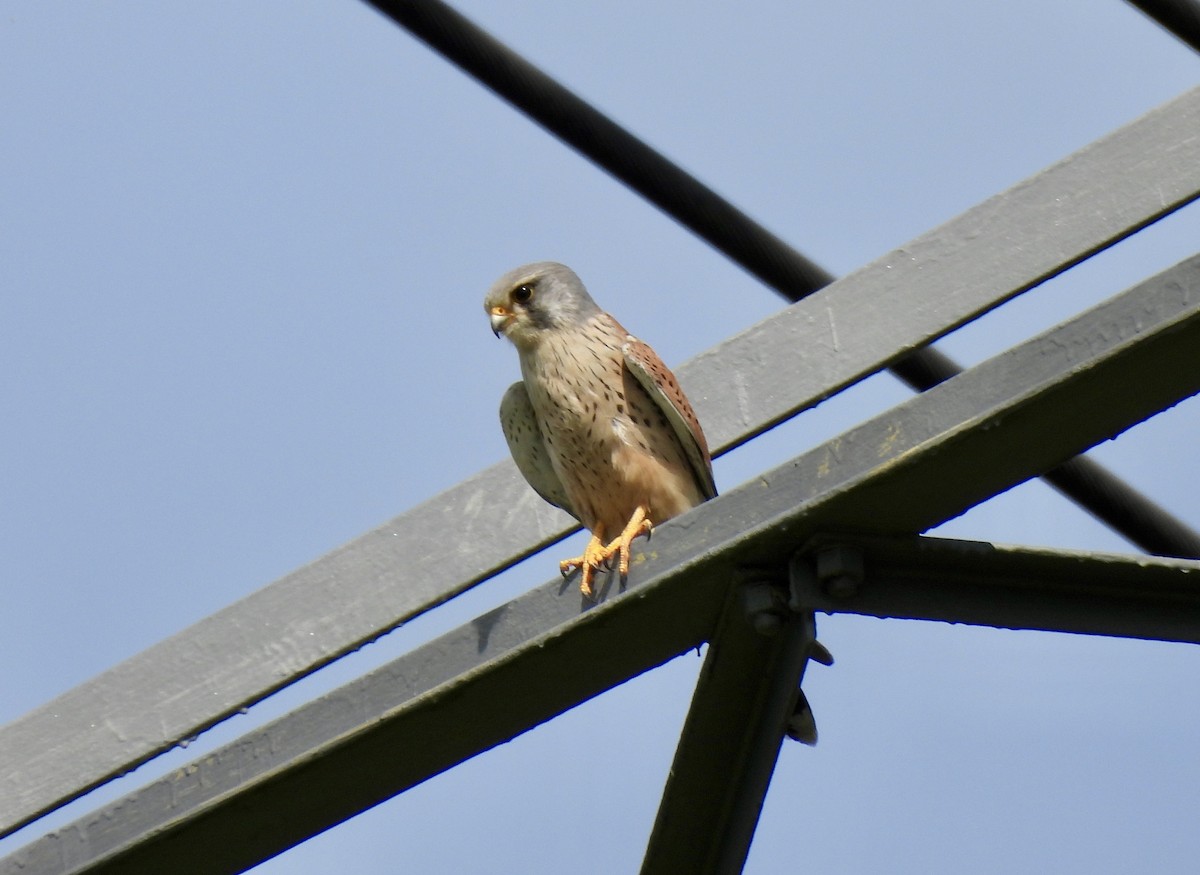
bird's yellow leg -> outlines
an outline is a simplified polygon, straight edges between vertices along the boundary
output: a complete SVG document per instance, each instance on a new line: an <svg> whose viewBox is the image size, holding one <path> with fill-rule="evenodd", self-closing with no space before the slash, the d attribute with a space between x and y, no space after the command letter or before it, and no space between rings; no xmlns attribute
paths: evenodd
<svg viewBox="0 0 1200 875"><path fill-rule="evenodd" d="M597 569L601 567L611 554L606 551L603 539L603 526L598 524L590 540L581 556L560 561L560 573L565 577L578 567L581 571L580 589L585 597L591 598L593 594L592 580Z"/></svg>
<svg viewBox="0 0 1200 875"><path fill-rule="evenodd" d="M648 516L647 508L643 506L638 506L620 536L603 548L604 556L606 560L615 555L619 555L618 569L622 581L627 576L629 571L632 541L641 534L650 534L652 530L652 523Z"/></svg>
<svg viewBox="0 0 1200 875"><path fill-rule="evenodd" d="M565 577L578 567L581 571L580 589L584 596L589 598L593 596L592 582L596 571L607 564L613 556L618 556L618 570L622 581L627 577L630 565L632 541L641 534L650 534L653 527L646 507L638 506L620 536L605 546L603 538L604 530L602 525L597 526L582 556L560 561L560 571Z"/></svg>

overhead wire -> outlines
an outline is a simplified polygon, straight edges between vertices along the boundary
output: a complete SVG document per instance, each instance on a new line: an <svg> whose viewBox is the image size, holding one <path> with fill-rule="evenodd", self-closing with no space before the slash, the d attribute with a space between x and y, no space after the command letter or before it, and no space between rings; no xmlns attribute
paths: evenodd
<svg viewBox="0 0 1200 875"><path fill-rule="evenodd" d="M1194 50L1200 52L1200 4L1194 0L1126 0Z"/></svg>
<svg viewBox="0 0 1200 875"><path fill-rule="evenodd" d="M834 282L834 276L750 217L737 207L441 0L364 0L550 132L656 206L793 303ZM1150 554L1183 558L1200 558L1200 534L1099 464L1081 455L1042 475L1048 483L1133 544ZM891 372L917 391L924 391L963 371L958 364L932 347L916 350L890 366ZM1196 7L1196 3L1131 1L1142 7ZM1177 14L1184 25L1193 19Z"/></svg>

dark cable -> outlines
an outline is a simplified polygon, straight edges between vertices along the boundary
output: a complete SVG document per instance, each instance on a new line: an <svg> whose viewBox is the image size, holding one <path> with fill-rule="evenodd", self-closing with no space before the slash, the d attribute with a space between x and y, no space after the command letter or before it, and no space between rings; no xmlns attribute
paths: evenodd
<svg viewBox="0 0 1200 875"><path fill-rule="evenodd" d="M371 4L526 115L645 198L767 284L794 301L832 282L834 278L740 210L449 6L437 0L367 0Z"/></svg>
<svg viewBox="0 0 1200 875"><path fill-rule="evenodd" d="M651 202L793 303L832 282L835 278L696 179L440 0L365 0L525 114ZM1143 550L1156 555L1200 558L1200 535L1096 463L1080 456L1044 475L1053 486ZM915 351L890 367L893 373L920 392L961 372L959 365L930 347Z"/></svg>
<svg viewBox="0 0 1200 875"><path fill-rule="evenodd" d="M1200 4L1192 0L1127 0L1130 4L1136 7L1193 49L1200 52Z"/></svg>

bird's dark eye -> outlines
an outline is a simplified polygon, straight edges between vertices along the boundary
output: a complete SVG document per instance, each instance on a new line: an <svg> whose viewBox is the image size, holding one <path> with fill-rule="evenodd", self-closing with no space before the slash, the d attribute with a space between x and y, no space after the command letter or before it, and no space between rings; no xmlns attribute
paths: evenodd
<svg viewBox="0 0 1200 875"><path fill-rule="evenodd" d="M512 298L514 302L523 304L528 302L533 297L533 287L529 284L524 284L515 288L512 293Z"/></svg>

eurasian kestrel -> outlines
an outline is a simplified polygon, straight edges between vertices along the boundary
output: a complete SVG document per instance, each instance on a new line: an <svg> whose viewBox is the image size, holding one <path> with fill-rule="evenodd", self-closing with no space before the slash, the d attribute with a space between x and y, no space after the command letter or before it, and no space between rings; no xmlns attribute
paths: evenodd
<svg viewBox="0 0 1200 875"><path fill-rule="evenodd" d="M597 306L576 274L565 266L554 262L540 262L517 268L498 279L484 299L494 333L508 337L518 350L523 381L513 384L504 395L500 410L502 427L514 460L526 480L544 499L574 515L593 535L582 555L559 563L563 574L581 568L581 591L591 598L593 575L616 555L622 580L629 571L631 542L642 533L716 495L709 450L695 413L674 377L651 348L633 336ZM618 537L606 543L605 538L618 531Z"/></svg>

